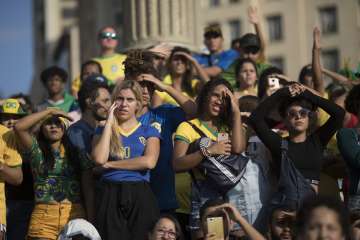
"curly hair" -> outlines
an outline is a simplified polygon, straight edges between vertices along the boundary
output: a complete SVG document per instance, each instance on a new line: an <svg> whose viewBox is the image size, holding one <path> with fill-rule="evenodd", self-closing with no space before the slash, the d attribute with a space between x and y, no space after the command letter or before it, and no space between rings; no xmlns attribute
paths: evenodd
<svg viewBox="0 0 360 240"><path fill-rule="evenodd" d="M356 85L350 90L345 100L345 110L357 116L360 116L360 85Z"/></svg>
<svg viewBox="0 0 360 240"><path fill-rule="evenodd" d="M134 50L130 50L127 54L127 57L123 64L124 64L125 70L125 79L128 80L136 80L136 77L142 74L151 74L155 76L156 77L158 77L158 72L154 66L153 61L155 57L155 54L150 51L141 49L132 49Z"/></svg>

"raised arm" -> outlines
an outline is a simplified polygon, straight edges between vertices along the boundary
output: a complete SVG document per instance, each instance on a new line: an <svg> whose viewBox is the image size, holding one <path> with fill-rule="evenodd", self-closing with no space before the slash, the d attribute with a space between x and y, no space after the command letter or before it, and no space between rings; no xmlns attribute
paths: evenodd
<svg viewBox="0 0 360 240"><path fill-rule="evenodd" d="M177 52L173 55L178 55L183 56L193 65L196 71L200 81L203 83L205 83L210 80L210 79L204 68L198 63L196 59L189 54L188 54L184 52Z"/></svg>
<svg viewBox="0 0 360 240"><path fill-rule="evenodd" d="M330 117L325 124L324 124L316 130L315 134L319 134L318 135L324 147L325 146L326 146L328 142L338 129L342 127L344 119L345 114L345 110L340 107L336 104L324 98L318 96L314 94L308 90L306 90L300 95L302 96L306 99L308 100L315 105L321 108L330 115Z"/></svg>
<svg viewBox="0 0 360 240"><path fill-rule="evenodd" d="M329 70L324 68L322 68L322 72L326 75L333 79L333 81L337 83L351 85L353 84L351 80L344 76L340 74Z"/></svg>
<svg viewBox="0 0 360 240"><path fill-rule="evenodd" d="M260 41L260 49L259 51L261 60L265 60L265 51L266 45L265 40L264 33L261 28L260 21L257 8L254 6L250 6L248 9L248 15L250 23L254 25L255 31Z"/></svg>
<svg viewBox="0 0 360 240"><path fill-rule="evenodd" d="M240 108L239 110L238 102L235 97L228 88L226 93L230 100L232 112L232 130L231 138L232 152L236 154L239 154L245 151L246 145L245 134L243 131L241 117Z"/></svg>
<svg viewBox="0 0 360 240"><path fill-rule="evenodd" d="M315 27L313 31L313 40L312 59L312 67L313 77L314 89L318 92L323 96L325 92L324 79L323 81L320 60L321 47L320 42L320 31L318 27Z"/></svg>
<svg viewBox="0 0 360 240"><path fill-rule="evenodd" d="M164 83L152 75L150 74L141 74L142 78L146 81L152 82L160 91L164 91L166 92L177 101L180 106L184 111L188 117L188 118L192 118L196 116L196 107L197 109L195 102L189 97L183 94L179 91L172 87L172 86L164 84Z"/></svg>
<svg viewBox="0 0 360 240"><path fill-rule="evenodd" d="M118 106L117 102L113 103L109 110L109 114L107 119L103 130L101 135L99 136L95 136L93 140L93 146L91 155L96 164L100 165L104 165L108 161L110 153L110 141L112 133L112 127L114 120L114 111Z"/></svg>
<svg viewBox="0 0 360 240"><path fill-rule="evenodd" d="M153 169L156 165L159 156L160 146L160 139L156 137L151 137L147 139L144 155L143 156L130 159L124 159L116 161L110 161L106 162L103 166L105 168L115 169L132 170L144 170Z"/></svg>
<svg viewBox="0 0 360 240"><path fill-rule="evenodd" d="M266 240L266 238L262 235L249 223L247 221L240 213L232 204L227 203L222 205L221 204L220 208L224 208L228 213L230 218L241 226L248 238L252 240Z"/></svg>
<svg viewBox="0 0 360 240"><path fill-rule="evenodd" d="M250 116L249 122L256 133L261 140L264 144L271 152L277 156L280 156L281 152L280 148L281 142L281 137L276 133L271 130L266 123L265 118L270 112L277 103L281 101L281 99L286 97L290 97L289 89L286 87L280 89L273 94L269 97L265 98L265 100L259 104L257 108L253 112Z"/></svg>
<svg viewBox="0 0 360 240"><path fill-rule="evenodd" d="M58 109L54 108L50 108L43 111L31 114L19 120L16 124L14 128L14 130L22 146L27 150L31 148L33 141L33 139L31 133L31 128L35 125L40 122L44 119L50 116L59 116L67 118L71 121L72 119L64 112Z"/></svg>

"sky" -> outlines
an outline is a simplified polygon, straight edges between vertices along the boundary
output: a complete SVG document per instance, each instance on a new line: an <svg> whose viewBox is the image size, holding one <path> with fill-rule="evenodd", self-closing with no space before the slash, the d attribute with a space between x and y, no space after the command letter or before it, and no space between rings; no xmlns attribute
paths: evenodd
<svg viewBox="0 0 360 240"><path fill-rule="evenodd" d="M0 71L1 75L0 80L0 97L4 98L19 92L29 93L31 83L33 76L33 59L32 18L32 0L4 0L1 5L0 12Z"/></svg>

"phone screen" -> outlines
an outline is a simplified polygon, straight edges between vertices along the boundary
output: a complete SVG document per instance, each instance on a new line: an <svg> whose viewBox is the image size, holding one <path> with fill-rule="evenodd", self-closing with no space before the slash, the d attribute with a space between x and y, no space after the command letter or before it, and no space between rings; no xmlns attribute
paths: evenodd
<svg viewBox="0 0 360 240"><path fill-rule="evenodd" d="M220 141L225 141L229 139L229 137L228 133L220 133L222 132L218 133L217 141L219 142Z"/></svg>
<svg viewBox="0 0 360 240"><path fill-rule="evenodd" d="M224 224L223 217L210 217L208 218L207 219L207 227L208 233L213 233L216 235L214 239L219 240L224 240Z"/></svg>
<svg viewBox="0 0 360 240"><path fill-rule="evenodd" d="M280 85L279 78L275 77L269 77L268 80L268 84L270 89L279 89L280 87Z"/></svg>

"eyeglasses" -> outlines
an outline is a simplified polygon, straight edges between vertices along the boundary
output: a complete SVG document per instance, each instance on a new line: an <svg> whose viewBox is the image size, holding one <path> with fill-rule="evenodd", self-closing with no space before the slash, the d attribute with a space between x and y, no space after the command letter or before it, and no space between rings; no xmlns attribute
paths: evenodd
<svg viewBox="0 0 360 240"><path fill-rule="evenodd" d="M101 39L110 39L117 40L118 38L117 34L113 32L102 32L102 34L101 32L99 36L100 38Z"/></svg>
<svg viewBox="0 0 360 240"><path fill-rule="evenodd" d="M302 109L298 111L294 110L291 110L287 112L287 116L290 118L295 118L299 116L300 118L304 118L310 115L311 111L307 109L303 108Z"/></svg>
<svg viewBox="0 0 360 240"><path fill-rule="evenodd" d="M259 48L257 47L247 47L244 49L244 53L247 54L251 53L252 54L256 54L259 50ZM241 45L240 46L241 48Z"/></svg>
<svg viewBox="0 0 360 240"><path fill-rule="evenodd" d="M164 229L158 229L157 232L159 235L164 236L166 234L168 235L169 239L176 239L177 236L176 232L170 231L168 231Z"/></svg>

